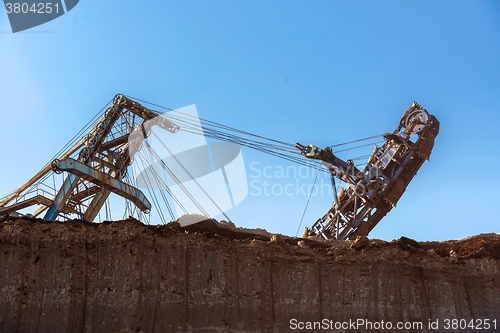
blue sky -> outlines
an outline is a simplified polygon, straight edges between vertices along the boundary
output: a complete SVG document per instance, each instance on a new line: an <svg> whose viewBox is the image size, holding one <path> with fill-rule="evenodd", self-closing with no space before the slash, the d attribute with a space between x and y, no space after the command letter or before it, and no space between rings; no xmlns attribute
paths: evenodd
<svg viewBox="0 0 500 333"><path fill-rule="evenodd" d="M416 100L440 120L441 128L430 162L425 163L396 207L371 233L370 237L389 240L405 236L420 240L455 239L486 232L499 232L497 191L500 184L496 170L500 162L496 140L499 125L500 65L500 3L496 1L182 1L148 2L82 0L72 11L55 20L24 32L12 34L6 12L0 13L0 95L2 103L2 145L0 149L0 196L7 195L37 172L61 147L117 93L122 93L172 108L195 104L201 117L283 141L324 146L357 139L394 130L403 112ZM264 228L272 232L295 236L308 196L249 196L240 205L226 213L239 226ZM328 211L333 197L313 196L300 231ZM248 174L252 175L251 163L274 167L287 166L283 161L254 151L242 150ZM282 184L296 181L290 178L270 180ZM314 176L302 181L313 183Z"/></svg>

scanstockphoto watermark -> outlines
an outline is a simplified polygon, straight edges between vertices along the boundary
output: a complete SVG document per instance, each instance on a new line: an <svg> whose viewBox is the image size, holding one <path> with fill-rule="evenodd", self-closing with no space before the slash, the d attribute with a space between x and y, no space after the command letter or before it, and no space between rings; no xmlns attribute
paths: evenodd
<svg viewBox="0 0 500 333"><path fill-rule="evenodd" d="M355 319L351 319L344 321L336 321L326 318L319 321L303 321L293 318L289 322L289 328L293 331L319 331L323 330L328 331L358 331L360 332L376 330L380 332L409 331L421 332L424 328L427 330L439 332L453 332L479 330L485 332L497 332L497 318L476 318L460 319L456 318L434 319L429 319L425 322L419 321L400 321L396 322L380 320L381 321L373 321L361 318Z"/></svg>
<svg viewBox="0 0 500 333"><path fill-rule="evenodd" d="M172 199L173 209L178 217L188 213L197 215L187 221L180 219L181 226L198 222L207 218L223 214L239 204L244 200L248 193L246 173L243 157L240 147L236 143L213 141L208 141L203 134L201 122L195 105L191 105L156 116L145 122L130 133L128 140L133 172L137 186L144 189L158 191L165 190ZM182 119L189 119L187 123Z"/></svg>
<svg viewBox="0 0 500 333"><path fill-rule="evenodd" d="M336 321L325 318L320 321L300 321L296 319L290 319L289 324L289 328L294 331L316 331L321 330L330 331L334 330L339 331L351 330L360 331L366 331L377 330L381 331L404 330L410 330L420 331L424 328L424 324L420 321L395 322L380 320L382 321L371 321L361 318L354 320L350 319L345 321Z"/></svg>
<svg viewBox="0 0 500 333"><path fill-rule="evenodd" d="M299 166L293 165L284 166L280 165L266 165L257 161L251 163L248 170L249 190L248 194L252 196L316 196L333 195L333 191L330 173L323 168L318 170L318 164L312 164L309 166L303 165Z"/></svg>

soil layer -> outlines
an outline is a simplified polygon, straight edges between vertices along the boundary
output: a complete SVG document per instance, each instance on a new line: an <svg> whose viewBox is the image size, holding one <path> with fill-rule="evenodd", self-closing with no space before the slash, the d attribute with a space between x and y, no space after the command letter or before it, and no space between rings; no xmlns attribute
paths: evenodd
<svg viewBox="0 0 500 333"><path fill-rule="evenodd" d="M61 223L32 219L10 218L0 223L0 332L322 332L443 332L446 320L496 320L496 328L500 332L500 234L483 234L456 241L419 243L404 237L392 242L363 238L352 241L325 241L314 238L296 238L270 234L266 231L237 228L230 224L209 220L185 227L176 222L163 226L147 226L133 219L99 224L77 221ZM382 323L423 323L421 328L402 330L374 329ZM345 323L362 320L376 326L334 328ZM451 330L445 332L473 332L472 327ZM428 326L437 321L438 330Z"/></svg>

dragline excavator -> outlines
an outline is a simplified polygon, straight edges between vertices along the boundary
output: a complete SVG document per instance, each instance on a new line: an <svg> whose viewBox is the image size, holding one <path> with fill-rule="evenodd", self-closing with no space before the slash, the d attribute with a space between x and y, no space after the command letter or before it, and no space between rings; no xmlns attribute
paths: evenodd
<svg viewBox="0 0 500 333"><path fill-rule="evenodd" d="M366 166L361 170L357 169L352 160L344 161L333 154L331 146L323 149L311 144L307 146L297 143L297 147L306 158L321 160L330 173L335 199L333 206L323 217L317 220L311 228L306 228L303 236L317 236L321 238L345 240L367 235L388 212L394 207L425 160L429 160L434 145L434 141L439 131L439 121L418 104L415 101L403 115L398 126L394 132L383 135L385 142L381 147L375 146ZM347 188L341 187L337 194L335 182L335 177L347 183Z"/></svg>
<svg viewBox="0 0 500 333"><path fill-rule="evenodd" d="M364 169L358 169L352 160L345 161L336 156L330 146L323 149L311 144L307 146L274 140L200 118L200 123L187 114L174 110L168 115L146 108L137 101L119 94L93 125L83 129L81 139L77 136L50 162L44 168L18 189L0 200L0 218L8 216L29 216L52 220L67 220L76 218L91 221L99 217L103 208L109 211L108 196L114 193L126 199L125 213L134 214L141 220L148 219L152 204L138 187L132 175L138 176L131 165L134 159L143 165L158 165L162 168L150 167L143 183L162 221L166 223L154 189L165 189L161 194L172 218L175 219L165 195L170 195L175 202L182 206L162 180L165 172L174 179L198 208L203 209L174 173L154 150L146 139L152 134L158 139L151 126L156 126L172 134L183 131L175 136L174 141L180 139L184 133L194 133L213 139L235 143L304 165L311 166L303 157L321 161L330 174L334 193L334 202L332 208L310 228L306 228L303 236L315 236L327 239L345 240L367 235L396 204L425 160L429 160L439 128L439 122L416 102L404 113L395 131L383 135L385 142L381 147L376 145ZM336 178L346 183L347 187L340 187L337 192ZM176 158L183 170L199 185L181 162ZM182 208L185 213L195 213ZM33 213L26 213L30 208Z"/></svg>

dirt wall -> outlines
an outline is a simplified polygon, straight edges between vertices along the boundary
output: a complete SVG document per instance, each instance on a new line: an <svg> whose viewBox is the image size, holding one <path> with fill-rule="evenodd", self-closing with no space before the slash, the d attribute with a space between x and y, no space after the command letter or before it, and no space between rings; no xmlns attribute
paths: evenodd
<svg viewBox="0 0 500 333"><path fill-rule="evenodd" d="M445 319L496 319L497 331L500 331L500 236L496 234L474 236L461 241L417 243L405 238L391 242L362 239L353 242L325 241L292 238L269 234L265 231L240 229L210 221L184 228L175 223L164 226L145 226L134 220L97 224L75 221L61 223L22 219L9 219L0 223L0 332L289 332L317 321L327 320L330 324L361 320L381 323L423 322L422 328L411 330L378 330L378 332L441 332ZM336 332L365 331L343 325L345 329L314 329L306 331ZM429 329L428 324L439 320L439 330ZM469 332L471 328L455 332Z"/></svg>

